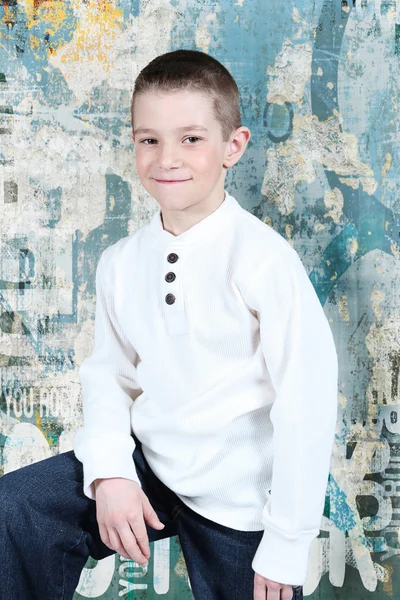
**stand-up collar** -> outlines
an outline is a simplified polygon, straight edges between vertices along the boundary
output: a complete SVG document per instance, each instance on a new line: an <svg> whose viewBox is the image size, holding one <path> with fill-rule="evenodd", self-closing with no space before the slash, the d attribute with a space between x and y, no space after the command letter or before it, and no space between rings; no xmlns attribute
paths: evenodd
<svg viewBox="0 0 400 600"><path fill-rule="evenodd" d="M174 244L174 246L187 246L196 245L200 243L206 243L217 235L221 233L224 228L228 226L236 211L241 209L240 203L225 190L225 198L218 208L187 230L176 236L164 229L161 219L161 209L159 208L153 216L149 223L151 233L156 237L157 241L165 245Z"/></svg>

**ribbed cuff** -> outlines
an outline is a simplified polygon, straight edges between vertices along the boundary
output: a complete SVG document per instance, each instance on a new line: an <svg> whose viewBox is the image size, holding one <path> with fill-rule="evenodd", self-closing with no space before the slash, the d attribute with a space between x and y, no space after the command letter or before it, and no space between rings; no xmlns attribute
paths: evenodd
<svg viewBox="0 0 400 600"><path fill-rule="evenodd" d="M273 581L294 586L300 585L304 585L306 579L310 548L312 542L319 533L309 532L300 535L294 539L285 538L268 528L264 533L253 559L252 563L252 567L255 572Z"/></svg>
<svg viewBox="0 0 400 600"><path fill-rule="evenodd" d="M82 430L76 430L74 437L73 446L76 457L83 463L83 492L90 499L95 500L95 492L93 482L99 478L109 478L120 477L135 481L142 487L141 483L136 470L133 455L135 444L134 440L131 436L109 435L89 440L84 439L87 434Z"/></svg>

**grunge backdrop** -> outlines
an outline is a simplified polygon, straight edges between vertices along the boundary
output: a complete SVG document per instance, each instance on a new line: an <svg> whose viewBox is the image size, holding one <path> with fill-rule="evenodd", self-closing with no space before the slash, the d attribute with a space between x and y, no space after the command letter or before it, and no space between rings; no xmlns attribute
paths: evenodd
<svg viewBox="0 0 400 600"><path fill-rule="evenodd" d="M0 380L0 474L72 448L73 431L81 424L82 412L78 367L91 350L95 301L94 274L101 251L147 222L159 206L142 188L135 173L129 109L134 80L141 68L158 54L180 48L199 49L216 57L232 71L240 89L243 122L254 134L242 160L228 172L226 185L242 206L285 236L301 256L331 324L339 354L339 417L320 535L312 544L305 594L316 600L349 600L398 598L400 594L400 415L399 382L400 310L399 215L399 145L400 1L390 0L148 0L0 0ZM88 560L74 598L191 600L192 596L178 537L153 544L149 572L118 555L99 561Z"/></svg>

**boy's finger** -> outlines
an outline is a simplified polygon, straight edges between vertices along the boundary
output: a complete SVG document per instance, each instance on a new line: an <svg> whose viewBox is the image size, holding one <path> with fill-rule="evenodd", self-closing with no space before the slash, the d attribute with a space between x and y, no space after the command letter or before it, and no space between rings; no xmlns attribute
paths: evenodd
<svg viewBox="0 0 400 600"><path fill-rule="evenodd" d="M101 539L106 546L110 548L111 547L110 542L108 531L106 526L100 523L98 523L99 529L99 531Z"/></svg>
<svg viewBox="0 0 400 600"><path fill-rule="evenodd" d="M118 552L121 546L121 542L120 538L116 529L111 527L108 527L107 529L109 541L109 547L115 551Z"/></svg>
<svg viewBox="0 0 400 600"><path fill-rule="evenodd" d="M129 521L130 527L135 537L137 543L145 557L148 558L150 557L150 550L147 532L146 526L143 518L139 520L135 519L134 521Z"/></svg>
<svg viewBox="0 0 400 600"><path fill-rule="evenodd" d="M118 531L119 536L122 544L124 548L127 553L132 559L140 564L144 564L148 562L148 557L144 555L143 549L139 544L137 539L134 533L131 529L127 523L125 527L121 527Z"/></svg>

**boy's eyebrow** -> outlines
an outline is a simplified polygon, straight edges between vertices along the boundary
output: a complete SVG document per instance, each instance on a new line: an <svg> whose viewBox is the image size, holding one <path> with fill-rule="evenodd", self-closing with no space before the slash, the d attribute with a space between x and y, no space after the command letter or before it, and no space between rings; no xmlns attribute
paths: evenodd
<svg viewBox="0 0 400 600"><path fill-rule="evenodd" d="M188 125L190 126L185 126L177 128L180 131L194 130L198 130L209 131L205 127L197 125ZM136 136L136 134L141 133L150 133L154 131L153 129L149 128L138 128L133 132Z"/></svg>

